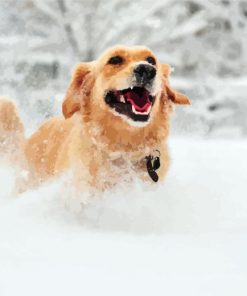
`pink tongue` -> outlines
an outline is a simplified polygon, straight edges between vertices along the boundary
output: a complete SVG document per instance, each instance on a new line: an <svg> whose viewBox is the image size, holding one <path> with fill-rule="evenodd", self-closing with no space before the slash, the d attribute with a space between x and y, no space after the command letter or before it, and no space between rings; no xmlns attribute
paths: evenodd
<svg viewBox="0 0 247 296"><path fill-rule="evenodd" d="M133 91L129 91L125 94L124 95L125 99L131 103L134 107L136 111L141 112L146 112L150 106L151 104L150 100L149 99L149 93L146 91L144 91L140 94L137 93Z"/></svg>

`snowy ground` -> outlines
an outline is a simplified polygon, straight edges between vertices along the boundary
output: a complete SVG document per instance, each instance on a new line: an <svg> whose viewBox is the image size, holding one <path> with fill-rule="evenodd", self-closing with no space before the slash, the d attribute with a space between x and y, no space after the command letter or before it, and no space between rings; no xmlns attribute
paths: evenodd
<svg viewBox="0 0 247 296"><path fill-rule="evenodd" d="M17 197L10 196L14 180L13 169L2 162L0 166L0 296L79 295L149 295L177 295L238 296L247 295L247 156L247 141L215 141L173 139L170 144L173 160L173 164L166 182L157 189L149 191L136 184L131 188L110 193L102 200L96 200L77 213L64 209L62 198L63 187L60 180L45 185L38 189L24 193Z"/></svg>

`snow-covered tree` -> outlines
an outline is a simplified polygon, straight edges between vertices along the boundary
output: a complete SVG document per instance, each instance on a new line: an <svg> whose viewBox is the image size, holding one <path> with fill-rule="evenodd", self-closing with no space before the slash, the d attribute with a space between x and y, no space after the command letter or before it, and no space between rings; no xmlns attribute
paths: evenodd
<svg viewBox="0 0 247 296"><path fill-rule="evenodd" d="M108 47L117 44L144 44L150 47L155 52L162 62L170 63L175 69L173 76L174 85L186 91L192 98L194 107L186 108L194 114L199 112L201 120L207 130L212 132L220 126L217 112L222 108L231 110L230 114L222 111L220 116L241 127L242 131L246 130L246 119L242 119L240 123L236 118L238 110L230 101L236 101L243 105L242 93L234 93L231 97L227 96L220 86L226 78L231 89L232 79L247 76L247 1L213 0L208 1L200 0L142 0L138 1L124 0L105 1L101 0L24 0L20 1L10 0L1 3L0 16L0 69L2 74L0 78L0 93L7 93L17 98L27 108L38 108L39 113L44 114L45 109L48 117L52 111L53 99L57 93L63 94L67 86L72 67L75 63L94 59Z"/></svg>

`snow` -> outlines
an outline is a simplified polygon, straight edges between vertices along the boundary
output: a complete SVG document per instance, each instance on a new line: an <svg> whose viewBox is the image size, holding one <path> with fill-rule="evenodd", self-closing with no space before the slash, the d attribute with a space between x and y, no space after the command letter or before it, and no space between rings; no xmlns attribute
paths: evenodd
<svg viewBox="0 0 247 296"><path fill-rule="evenodd" d="M78 211L68 210L64 205L64 200L74 197L70 195L65 198L63 180L55 180L35 189L13 196L15 176L14 169L2 161L0 165L0 292L0 296L31 295L176 295L230 295L247 295L247 201L246 176L247 162L246 153L247 141L187 139L175 138L170 141L173 163L166 181L157 188L145 188L138 183L128 188L121 187L115 192L109 192L102 199L97 198Z"/></svg>
<svg viewBox="0 0 247 296"><path fill-rule="evenodd" d="M0 296L67 295L156 295L236 296L247 295L247 185L247 161L246 152L247 140L240 139L247 134L246 98L247 86L247 44L246 40L247 24L245 1L176 1L168 0L158 1L144 0L140 3L129 0L119 1L80 0L52 1L29 0L19 1L10 0L1 2L0 17L0 42L1 62L0 95L6 94L16 100L28 135L47 117L61 113L61 102L71 77L71 70L78 61L88 61L96 58L107 48L116 44L143 44L151 48L162 63L168 63L176 69L171 76L171 86L191 97L191 107L178 107L172 123L172 135L185 135L189 138L174 138L169 142L173 161L167 180L156 189L137 183L130 186L120 185L117 191L109 192L101 198L95 198L81 209L80 201L68 184L68 179L53 180L39 187L20 194L15 194L15 184L18 173L24 178L27 172L19 172L4 159L0 159ZM81 192L81 200L85 200L87 193ZM191 135L204 137L212 139L191 138Z"/></svg>

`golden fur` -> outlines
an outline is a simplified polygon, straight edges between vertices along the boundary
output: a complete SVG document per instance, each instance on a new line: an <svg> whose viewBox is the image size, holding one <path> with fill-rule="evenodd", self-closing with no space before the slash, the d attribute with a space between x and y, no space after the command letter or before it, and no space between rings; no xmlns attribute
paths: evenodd
<svg viewBox="0 0 247 296"><path fill-rule="evenodd" d="M82 188L89 185L102 190L113 186L123 179L136 177L151 182L146 169L145 156L151 154L156 150L160 151L161 165L157 172L161 181L164 177L169 167L169 156L166 141L169 131L169 116L173 103L182 104L189 104L189 99L171 88L168 79L171 70L168 65L157 62L156 87L157 91L156 100L152 109L150 122L144 126L139 127L130 125L122 116L116 116L105 103L104 98L106 90L113 89L121 89L128 87L127 82L135 64L145 60L147 56L155 56L148 48L139 46L131 47L117 46L107 51L96 61L78 64L75 69L67 92L62 107L64 117L53 118L44 123L24 144L24 153L32 173L40 180L44 180L48 177L70 170L73 174L74 185ZM117 55L124 56L124 63L120 65L107 65L109 58ZM11 118L1 117L2 122L8 122Z"/></svg>

